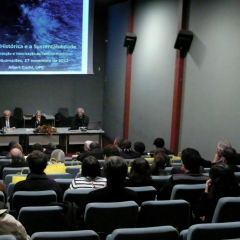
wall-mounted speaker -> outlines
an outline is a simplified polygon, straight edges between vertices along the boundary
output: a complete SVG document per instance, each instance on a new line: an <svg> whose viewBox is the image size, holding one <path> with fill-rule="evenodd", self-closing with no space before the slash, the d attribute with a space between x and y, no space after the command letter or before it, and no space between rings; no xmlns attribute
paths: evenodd
<svg viewBox="0 0 240 240"><path fill-rule="evenodd" d="M193 38L193 32L190 32L192 31L181 29L183 30L180 30L177 36L177 38L174 47L175 49L179 49L180 51L180 56L181 58L185 58L190 48Z"/></svg>
<svg viewBox="0 0 240 240"><path fill-rule="evenodd" d="M127 47L128 49L128 53L133 53L137 39L137 36L133 33L127 33L125 37L124 43L124 47Z"/></svg>

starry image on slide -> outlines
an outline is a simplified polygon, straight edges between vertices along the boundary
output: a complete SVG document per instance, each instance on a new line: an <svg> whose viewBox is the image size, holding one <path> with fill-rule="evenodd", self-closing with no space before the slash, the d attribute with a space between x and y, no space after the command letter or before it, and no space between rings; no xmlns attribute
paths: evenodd
<svg viewBox="0 0 240 240"><path fill-rule="evenodd" d="M14 66L16 71L36 71L39 65L45 67L39 70L48 71L81 71L82 61L82 33L83 11L83 0L66 0L62 1L56 0L0 0L0 7L0 68L1 71L11 71L8 66Z"/></svg>

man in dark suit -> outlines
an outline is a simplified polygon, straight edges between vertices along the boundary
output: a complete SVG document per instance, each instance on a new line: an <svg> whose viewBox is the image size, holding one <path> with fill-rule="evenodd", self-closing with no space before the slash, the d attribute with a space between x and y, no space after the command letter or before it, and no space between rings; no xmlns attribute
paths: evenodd
<svg viewBox="0 0 240 240"><path fill-rule="evenodd" d="M1 123L0 127L1 129L5 127L5 128L10 129L15 129L16 127L16 125L14 119L11 115L11 111L7 110L4 111L4 116L0 118L0 125Z"/></svg>
<svg viewBox="0 0 240 240"><path fill-rule="evenodd" d="M209 178L209 177L199 173L199 171L201 163L201 157L198 151L194 149L190 148L187 148L182 151L182 156L181 156L183 167L182 166L184 173L180 174L173 174L169 179L165 185L161 188L157 195L157 199L160 200L169 200L171 196L171 194L173 187L177 184L199 184L206 183L206 182Z"/></svg>
<svg viewBox="0 0 240 240"><path fill-rule="evenodd" d="M89 121L89 117L84 114L84 110L83 108L79 108L77 109L77 113L73 118L72 123L72 127L88 127Z"/></svg>
<svg viewBox="0 0 240 240"><path fill-rule="evenodd" d="M131 141L129 140L125 140L121 143L121 147L120 156L125 159L133 159L141 157L141 154L132 150L131 145Z"/></svg>
<svg viewBox="0 0 240 240"><path fill-rule="evenodd" d="M38 110L37 109L36 114L35 116L31 118L31 124L32 128L37 128L38 126L42 126L46 124L46 118L44 115L43 117L40 110Z"/></svg>

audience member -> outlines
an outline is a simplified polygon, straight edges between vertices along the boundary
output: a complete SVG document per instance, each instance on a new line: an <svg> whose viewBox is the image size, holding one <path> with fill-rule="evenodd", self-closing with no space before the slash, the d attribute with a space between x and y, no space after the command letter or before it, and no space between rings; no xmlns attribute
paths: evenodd
<svg viewBox="0 0 240 240"><path fill-rule="evenodd" d="M165 146L165 142L163 138L156 138L153 143L154 146L155 144L156 149L160 148L164 150L167 155L173 155L174 153L173 151L169 150L164 147ZM155 151L150 151L153 152Z"/></svg>
<svg viewBox="0 0 240 240"><path fill-rule="evenodd" d="M121 150L121 145L124 139L120 137L119 137L115 138L115 139L113 143L113 145L117 147L120 152Z"/></svg>
<svg viewBox="0 0 240 240"><path fill-rule="evenodd" d="M10 152L10 154L11 162L1 165L0 170L0 179L2 179L3 175L2 176L3 172L3 169L6 167L15 168L20 167L18 168L23 167L28 167L28 162L23 158L23 154L22 154L21 150L20 150L17 148L12 148Z"/></svg>
<svg viewBox="0 0 240 240"><path fill-rule="evenodd" d="M111 156L120 156L120 154L118 148L114 145L108 144L110 145L105 146L103 149L103 155L105 160L109 158Z"/></svg>
<svg viewBox="0 0 240 240"><path fill-rule="evenodd" d="M211 223L215 208L219 199L223 197L235 197L240 196L240 190L234 174L228 167L227 165L219 163L213 166L210 170L210 179L206 181L206 186L205 191L200 198L193 209L193 212L196 218L204 217L204 223Z"/></svg>
<svg viewBox="0 0 240 240"><path fill-rule="evenodd" d="M231 144L227 141L220 141L219 143L218 141L217 148L217 152L214 157L213 163L222 163L222 153L225 148L227 148L231 147Z"/></svg>
<svg viewBox="0 0 240 240"><path fill-rule="evenodd" d="M11 148L7 156L10 160L11 158L11 151L14 147L15 148L19 149L22 153L22 160L24 161L25 160L23 152L23 150L22 146L18 143L14 143L11 147Z"/></svg>
<svg viewBox="0 0 240 240"><path fill-rule="evenodd" d="M45 167L46 169L47 163L47 158L45 154L39 151L35 150L27 157L27 161L29 166L30 172L28 175L26 180L21 181L17 183L16 184L14 188L13 193L19 191L38 191L49 190L53 190L56 192L57 196L57 201L62 201L62 194L61 190L59 186L53 179L49 179L45 173L44 172Z"/></svg>
<svg viewBox="0 0 240 240"><path fill-rule="evenodd" d="M222 163L224 163L228 165L229 169L233 171L234 172L240 172L240 168L237 166L236 165L237 157L237 153L235 149L230 147L226 148L222 151Z"/></svg>
<svg viewBox="0 0 240 240"><path fill-rule="evenodd" d="M3 115L0 119L0 129L4 128L9 129L15 129L16 125L14 118L11 115L11 111L7 110L4 111L4 117Z"/></svg>
<svg viewBox="0 0 240 240"><path fill-rule="evenodd" d="M86 142L85 140L84 146L84 150L85 152L90 150L90 144L94 141L91 141L87 140Z"/></svg>
<svg viewBox="0 0 240 240"><path fill-rule="evenodd" d="M126 163L125 163L124 159L118 156L111 156L113 157L109 157L107 161L105 161L104 166L105 175L107 179L107 186L103 188L92 191L88 194L86 199L85 206L89 203L96 202L115 202L130 201L134 201L138 203L138 197L137 193L129 189L125 188L124 187L124 182L127 175L128 168Z"/></svg>
<svg viewBox="0 0 240 240"><path fill-rule="evenodd" d="M52 153L50 159L51 162L52 160L52 163L57 163L55 162L60 163L65 163L65 154L62 150L58 149L55 149Z"/></svg>
<svg viewBox="0 0 240 240"><path fill-rule="evenodd" d="M42 115L41 111L39 110L37 110L35 116L31 118L31 127L33 128L37 128L38 126L42 126L46 124L46 117Z"/></svg>
<svg viewBox="0 0 240 240"><path fill-rule="evenodd" d="M78 178L75 178L70 185L70 189L89 188L100 188L105 187L106 183L106 178L104 178L100 177L100 165L98 161L95 157L91 156L89 156L85 158L82 163L82 174L81 172L82 177Z"/></svg>
<svg viewBox="0 0 240 240"><path fill-rule="evenodd" d="M145 151L145 144L142 142L135 142L134 146L134 150L137 152L141 154L141 156L146 156L147 154Z"/></svg>
<svg viewBox="0 0 240 240"><path fill-rule="evenodd" d="M12 215L8 214L8 207L2 202L0 202L0 235L12 235L17 239L25 240L29 240L30 238L27 234L27 233L24 227L19 221L15 219Z"/></svg>
<svg viewBox="0 0 240 240"><path fill-rule="evenodd" d="M168 155L166 155L164 151L162 152L160 152L154 155L154 159L151 165L151 174L154 175L158 176L159 175L170 175L164 171L165 167L169 166L170 159Z"/></svg>
<svg viewBox="0 0 240 240"><path fill-rule="evenodd" d="M42 145L38 143L37 143L33 145L32 146L32 151L38 150L37 151L43 152L44 149Z"/></svg>
<svg viewBox="0 0 240 240"><path fill-rule="evenodd" d="M79 155L78 154L77 160L78 160L82 162L87 156L93 156L97 158L98 159L104 159L103 153L101 147L100 149L100 145L96 142L92 142L90 145L90 150Z"/></svg>
<svg viewBox="0 0 240 240"><path fill-rule="evenodd" d="M141 154L132 150L131 145L131 141L129 140L124 140L121 144L121 150L123 151L120 151L120 156L125 159L133 159L141 157Z"/></svg>
<svg viewBox="0 0 240 240"><path fill-rule="evenodd" d="M131 162L131 168L129 176L129 179L125 181L125 186L130 187L152 186L153 186L153 179L152 181L150 166L147 160L143 158L137 158Z"/></svg>
<svg viewBox="0 0 240 240"><path fill-rule="evenodd" d="M201 157L198 151L194 149L190 148L187 148L182 151L182 161L184 174L173 174L169 179L166 184L162 187L158 193L157 198L159 200L169 200L171 195L172 189L176 184L197 184L204 183L210 178L200 173L199 172L200 164L201 160Z"/></svg>
<svg viewBox="0 0 240 240"><path fill-rule="evenodd" d="M8 151L4 151L0 154L3 156L8 156L8 154L12 148L12 146L16 143L18 142L12 141L10 143L9 141L8 147Z"/></svg>
<svg viewBox="0 0 240 240"><path fill-rule="evenodd" d="M72 127L88 127L89 121L89 117L84 114L84 110L83 108L79 108L77 109L77 113L73 118L72 123Z"/></svg>
<svg viewBox="0 0 240 240"><path fill-rule="evenodd" d="M51 157L52 152L57 149L55 144L53 143L48 143L46 146L45 150L43 151L47 156L49 160Z"/></svg>

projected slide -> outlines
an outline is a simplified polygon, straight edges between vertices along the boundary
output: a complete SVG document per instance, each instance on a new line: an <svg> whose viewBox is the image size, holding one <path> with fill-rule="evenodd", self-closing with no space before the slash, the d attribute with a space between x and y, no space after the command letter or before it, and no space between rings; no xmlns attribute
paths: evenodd
<svg viewBox="0 0 240 240"><path fill-rule="evenodd" d="M62 1L56 0L0 0L0 74L84 74L88 73L89 23L89 0L66 0Z"/></svg>

